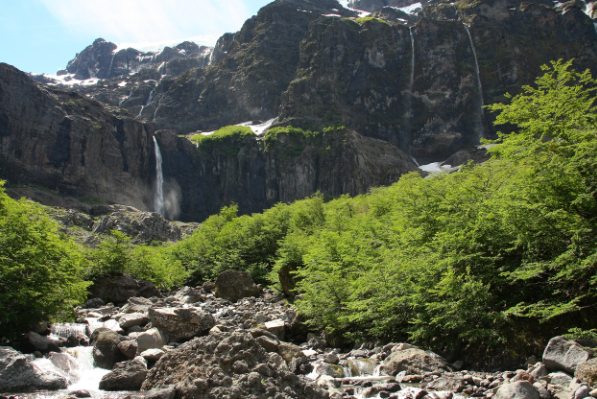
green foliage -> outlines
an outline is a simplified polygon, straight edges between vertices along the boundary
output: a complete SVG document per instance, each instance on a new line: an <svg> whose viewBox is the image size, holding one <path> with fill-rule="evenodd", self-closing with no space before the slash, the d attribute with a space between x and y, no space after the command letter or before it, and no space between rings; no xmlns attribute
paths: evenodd
<svg viewBox="0 0 597 399"><path fill-rule="evenodd" d="M380 22L385 24L388 25L388 23L382 19L374 17L369 17L371 16L367 17L361 17L356 19L356 22L362 25L371 22Z"/></svg>
<svg viewBox="0 0 597 399"><path fill-rule="evenodd" d="M455 350L505 348L517 354L530 350L532 343L548 339L556 328L568 330L573 334L591 330L596 313L594 308L597 277L597 143L594 98L596 83L588 72L581 73L571 70L571 64L559 61L544 69L547 74L537 79L537 88L525 87L523 94L511 98L510 104L499 104L488 107L499 112L496 123L514 125L518 130L510 135L501 134L491 149L494 158L482 165L467 164L457 173L438 175L425 179L415 172L404 176L395 184L355 198L342 197L325 203L321 194L289 205L280 204L262 214L237 217L234 205L207 220L191 239L172 246L172 256L189 269L195 282L212 278L227 268L248 270L260 280L266 270L273 284L280 284L278 271L291 270L303 299L296 302L300 310L309 315L311 324L355 341L373 339L399 340L408 338L424 346ZM319 134L289 127L271 129L266 138L266 145L274 145L282 132L292 138L319 138Z"/></svg>
<svg viewBox="0 0 597 399"><path fill-rule="evenodd" d="M0 181L0 336L8 338L16 338L18 334L26 331L34 324L43 320L51 321L68 320L73 316L73 307L86 299L86 288L90 283L83 281L80 277L85 261L81 251L74 243L60 236L57 224L46 216L42 208L26 200L14 201L5 194Z"/></svg>
<svg viewBox="0 0 597 399"><path fill-rule="evenodd" d="M90 259L90 267L87 272L88 278L95 279L107 276L117 276L126 273L135 278L153 282L159 289L168 290L182 285L186 277L186 272L180 261L170 258L167 247L159 246L155 247L145 246L137 246L133 247L130 243L130 238L120 231L113 230L110 237L101 242L96 250L91 250Z"/></svg>
<svg viewBox="0 0 597 399"><path fill-rule="evenodd" d="M255 137L256 136L250 127L246 126L226 126L215 131L213 134L209 135L198 134L190 137L190 140L204 145L208 143L220 143L229 141L238 141L247 136Z"/></svg>

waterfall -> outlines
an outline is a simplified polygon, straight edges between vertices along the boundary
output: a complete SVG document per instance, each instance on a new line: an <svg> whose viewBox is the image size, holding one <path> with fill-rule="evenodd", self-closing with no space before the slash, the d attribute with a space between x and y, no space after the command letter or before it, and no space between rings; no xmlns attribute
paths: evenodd
<svg viewBox="0 0 597 399"><path fill-rule="evenodd" d="M113 63L116 53L116 51L115 51L111 60L110 67L109 66L108 76L106 77L110 77L110 76L112 72L113 67Z"/></svg>
<svg viewBox="0 0 597 399"><path fill-rule="evenodd" d="M164 216L165 212L164 211L163 186L162 160L162 158L158 143L154 135L153 139L155 146L156 167L157 181L156 185L155 202L156 207L157 211L160 215Z"/></svg>
<svg viewBox="0 0 597 399"><path fill-rule="evenodd" d="M480 137L483 137L484 132L483 125L484 112L483 105L484 107L483 93L482 86L480 78L480 74L478 61L476 51L473 40L471 35L469 25L463 24L467 33L470 43L474 58L475 62L476 70L476 75L478 87L480 102L481 107L480 108L479 123L480 121Z"/></svg>
<svg viewBox="0 0 597 399"><path fill-rule="evenodd" d="M78 367L78 380L74 384L69 386L69 390L73 391L76 390L88 390L97 391L102 377L106 374L110 372L110 370L94 367L93 350L93 346L89 346L87 347L82 347L68 348L65 352L77 359Z"/></svg>
<svg viewBox="0 0 597 399"><path fill-rule="evenodd" d="M412 53L411 57L411 61L410 82L410 92L412 93L413 86L414 82L414 78L415 58L415 47L414 36L412 31L412 27L409 27L409 30L411 42L411 49Z"/></svg>
<svg viewBox="0 0 597 399"><path fill-rule="evenodd" d="M213 55L215 48L211 50L209 57L208 64L207 64L208 66L212 64Z"/></svg>
<svg viewBox="0 0 597 399"><path fill-rule="evenodd" d="M141 108L139 114L138 113L137 117L140 118L142 117L142 113L144 109L145 106L141 106L143 107Z"/></svg>
<svg viewBox="0 0 597 399"><path fill-rule="evenodd" d="M158 104L154 112L154 113L153 117L152 122L155 122L156 118L157 112L161 104L161 102L163 97L164 96L160 97L160 100L159 98Z"/></svg>
<svg viewBox="0 0 597 399"><path fill-rule="evenodd" d="M149 97L146 104L145 105L145 106L149 106L151 103L153 99L155 89L154 89L150 92Z"/></svg>
<svg viewBox="0 0 597 399"><path fill-rule="evenodd" d="M132 96L133 90L131 89L130 93L119 102L119 107L122 108L122 106L125 100L129 98L130 98L131 94Z"/></svg>

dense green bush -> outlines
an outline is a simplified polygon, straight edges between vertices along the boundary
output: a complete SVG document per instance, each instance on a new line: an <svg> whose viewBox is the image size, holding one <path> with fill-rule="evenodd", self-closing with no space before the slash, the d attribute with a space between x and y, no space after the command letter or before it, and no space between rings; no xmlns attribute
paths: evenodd
<svg viewBox="0 0 597 399"><path fill-rule="evenodd" d="M42 321L51 321L68 320L73 316L73 307L86 299L86 288L90 283L83 281L81 275L85 260L81 250L72 242L60 236L57 224L46 216L42 208L24 199L17 201L11 199L5 194L0 181L0 337L15 338L21 333L27 331L33 325Z"/></svg>
<svg viewBox="0 0 597 399"><path fill-rule="evenodd" d="M168 290L182 285L186 277L186 271L178 260L169 258L168 247L162 246L131 246L130 238L120 231L113 230L110 237L103 240L96 249L90 249L89 261L89 267L87 271L87 278L92 280L108 276L118 276L126 273L135 278L153 282L159 289Z"/></svg>
<svg viewBox="0 0 597 399"><path fill-rule="evenodd" d="M254 137L256 136L250 127L246 126L233 126L224 127L217 130L212 134L208 135L199 134L191 136L189 140L202 144L210 144L219 143L223 142L227 140L233 140L238 141L246 136L250 136Z"/></svg>

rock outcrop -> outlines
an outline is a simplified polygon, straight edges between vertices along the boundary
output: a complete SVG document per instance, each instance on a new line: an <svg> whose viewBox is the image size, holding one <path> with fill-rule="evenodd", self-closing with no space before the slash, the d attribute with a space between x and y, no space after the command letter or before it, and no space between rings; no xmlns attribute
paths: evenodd
<svg viewBox="0 0 597 399"><path fill-rule="evenodd" d="M269 361L269 357L262 347L257 343L250 333L239 333L219 334L196 338L165 354L149 372L142 389L147 390L174 386L178 395L183 398L198 397L249 397L262 398L286 397L284 394L305 399L328 398L329 394L313 384L291 373L280 370Z"/></svg>
<svg viewBox="0 0 597 399"><path fill-rule="evenodd" d="M576 343L563 337L559 336L551 339L545 349L543 355L543 362L551 371L564 371L573 375L579 364L588 361L591 355L591 353Z"/></svg>

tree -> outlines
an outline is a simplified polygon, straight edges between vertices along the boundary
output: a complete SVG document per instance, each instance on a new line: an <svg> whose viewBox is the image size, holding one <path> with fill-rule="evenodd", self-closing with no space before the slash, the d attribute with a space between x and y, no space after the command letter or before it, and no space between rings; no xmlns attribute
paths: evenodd
<svg viewBox="0 0 597 399"><path fill-rule="evenodd" d="M0 337L13 338L26 331L35 323L42 321L57 321L72 318L73 307L86 299L87 294L86 289L91 283L83 281L80 277L85 260L79 247L59 234L57 224L46 216L42 208L24 199L17 201L11 199L5 193L0 181Z"/></svg>

